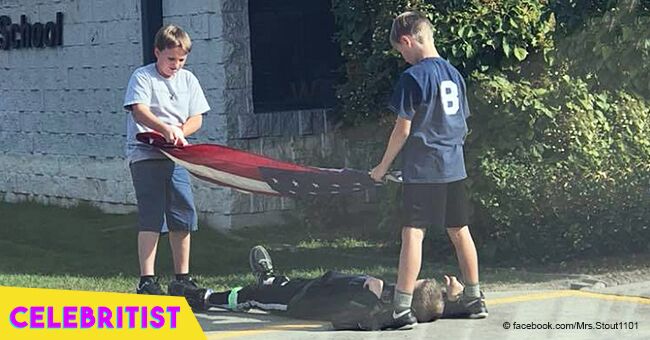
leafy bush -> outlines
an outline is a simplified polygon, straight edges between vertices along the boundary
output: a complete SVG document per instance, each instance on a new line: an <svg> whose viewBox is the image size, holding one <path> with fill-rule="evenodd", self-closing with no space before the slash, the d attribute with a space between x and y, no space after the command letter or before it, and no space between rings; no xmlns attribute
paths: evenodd
<svg viewBox="0 0 650 340"><path fill-rule="evenodd" d="M634 92L646 98L650 98L650 30L640 28L650 26L650 1L601 1L600 7L593 8L594 15L583 19L578 23L569 20L560 31L561 35L557 36L558 53L559 57L570 65L570 72L574 75L588 74L593 75L591 82L594 87L615 90L624 90ZM582 18L583 13L568 18L578 17ZM579 6L572 11L580 10Z"/></svg>
<svg viewBox="0 0 650 340"><path fill-rule="evenodd" d="M474 99L481 116L476 116L473 125L478 127L472 141L473 194L480 207L478 215L483 236L492 240L485 242L487 255L502 259L514 253L541 260L558 259L589 253L608 253L648 249L647 239L650 235L650 214L647 210L650 199L650 108L645 101L622 92L592 92L585 81L567 75L546 79L535 87L527 81L513 82L502 76L488 76L478 75L476 92L482 94Z"/></svg>
<svg viewBox="0 0 650 340"><path fill-rule="evenodd" d="M467 75L476 69L483 72L494 69L519 71L523 61L532 53L537 53L544 57L549 57L554 47L553 35L555 24L555 17L544 1L527 0L521 1L485 1L467 1L463 6L451 7L440 5L435 8L432 21L436 30L435 35L436 43L442 55Z"/></svg>
<svg viewBox="0 0 650 340"><path fill-rule="evenodd" d="M365 121L374 121L386 117L387 97L398 74L405 66L398 53L393 51L389 43L389 35L393 17L408 9L416 9L428 14L435 28L434 36L439 51L463 72L468 74L475 70L485 71L492 68L518 70L520 63L531 54L546 56L553 47L554 18L548 7L538 0L507 0L503 1L475 0L462 1L452 0L431 2L420 0L333 0L333 10L339 31L336 37L346 62L344 72L347 80L337 90L341 105L339 110L347 125L357 125Z"/></svg>

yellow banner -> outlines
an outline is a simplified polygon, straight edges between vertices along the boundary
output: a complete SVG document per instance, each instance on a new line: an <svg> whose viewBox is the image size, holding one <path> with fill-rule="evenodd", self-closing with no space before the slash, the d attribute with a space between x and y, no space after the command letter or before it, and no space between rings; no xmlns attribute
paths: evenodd
<svg viewBox="0 0 650 340"><path fill-rule="evenodd" d="M184 297L155 296L128 294L44 289L4 287L0 287L0 339L156 339L207 339Z"/></svg>

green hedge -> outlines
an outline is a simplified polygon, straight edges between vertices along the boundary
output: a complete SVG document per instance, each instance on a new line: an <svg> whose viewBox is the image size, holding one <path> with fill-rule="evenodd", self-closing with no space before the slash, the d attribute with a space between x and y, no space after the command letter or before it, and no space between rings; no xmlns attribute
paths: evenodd
<svg viewBox="0 0 650 340"><path fill-rule="evenodd" d="M557 38L558 56L569 64L571 75L591 75L590 83L595 87L608 89L616 91L623 90L635 93L646 98L650 98L650 28L650 1L606 1L606 10L601 9L593 10L594 15L584 19L577 29L575 23L571 25L567 23L561 31L565 33Z"/></svg>
<svg viewBox="0 0 650 340"><path fill-rule="evenodd" d="M509 257L513 253L540 260L558 259L587 254L609 254L621 251L649 250L650 225L650 107L647 102L622 92L614 93L603 91L594 93L583 80L565 75L558 78L550 77L535 87L526 81L512 82L502 76L476 76L475 107L481 114L474 118L473 125L482 127L472 137L471 149L473 194L479 208L476 217L485 238L486 255L499 259Z"/></svg>
<svg viewBox="0 0 650 340"><path fill-rule="evenodd" d="M386 109L387 97L398 74L405 66L398 53L392 50L388 40L392 19L398 14L408 9L415 9L428 13L436 31L434 35L439 52L457 66L463 73L468 74L475 70L506 69L518 72L522 65L521 61L528 59L527 63L536 60L528 55L535 54L546 57L553 47L554 18L548 7L537 0L461 1L436 1L435 6L425 1L389 0L333 0L333 10L339 30L336 37L346 62L343 72L347 81L339 87L337 92L342 106L338 109L347 125L358 125L363 122L372 121L390 116Z"/></svg>

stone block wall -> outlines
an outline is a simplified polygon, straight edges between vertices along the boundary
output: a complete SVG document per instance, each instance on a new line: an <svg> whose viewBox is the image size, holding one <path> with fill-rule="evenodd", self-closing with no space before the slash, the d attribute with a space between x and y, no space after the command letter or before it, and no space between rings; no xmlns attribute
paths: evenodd
<svg viewBox="0 0 650 340"><path fill-rule="evenodd" d="M54 21L57 12L63 12L63 44L56 47L0 50L0 122L0 199L10 202L28 200L67 206L84 202L98 206L108 212L135 212L135 198L124 154L126 112L121 108L125 90L130 74L142 64L142 36L140 0L100 0L96 1L74 0L2 0L0 4L0 15L9 16L13 23L19 23L21 15L26 15L28 23ZM228 80L225 67L231 60L239 58L236 50L223 39L221 1L196 0L192 1L163 1L164 21L178 23L189 31L194 41L194 50L186 67L196 74L205 89L212 111L206 117L203 128L194 140L225 143L227 139L227 124L228 100L235 101L226 95ZM230 209L229 190L194 182L197 206L203 215L225 215ZM216 224L222 220L212 219Z"/></svg>
<svg viewBox="0 0 650 340"><path fill-rule="evenodd" d="M124 93L131 72L143 64L141 10L141 0L0 0L0 15L9 16L14 23L19 23L21 15L26 15L29 23L55 21L57 11L63 13L63 42L59 47L0 50L0 181L0 200L13 202L27 200L67 206L85 202L99 207L108 212L135 212L135 198L124 154L126 113L122 107ZM252 72L247 0L162 0L163 23L176 23L188 31L194 43L186 67L199 78L211 108L201 129L190 141L226 144L280 159L306 164L326 156L328 152L343 145L340 139L328 132L327 110L306 110L283 112L255 113L252 94ZM234 228L249 225L281 223L283 214L295 204L289 199L248 195L194 179L194 190L197 207L204 221L217 228Z"/></svg>
<svg viewBox="0 0 650 340"><path fill-rule="evenodd" d="M55 21L57 11L63 13L63 44L56 47L9 49L0 51L0 120L0 194L5 201L31 199L47 203L68 205L80 202L93 202L109 211L131 211L134 202L129 175L123 157L125 114L121 107L125 87L132 70L141 64L142 57L140 43L141 30L139 4L138 0L104 1L82 1L6 0L0 2L0 14L10 17L13 23L20 23L20 15L26 15L28 23Z"/></svg>

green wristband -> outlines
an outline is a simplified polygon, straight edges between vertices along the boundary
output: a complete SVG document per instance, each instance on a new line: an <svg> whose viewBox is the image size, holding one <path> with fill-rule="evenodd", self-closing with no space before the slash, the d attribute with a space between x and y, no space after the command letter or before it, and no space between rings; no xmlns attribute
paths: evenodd
<svg viewBox="0 0 650 340"><path fill-rule="evenodd" d="M228 308L232 310L236 310L238 305L237 301L238 293L243 287L236 287L232 289L231 290L228 297Z"/></svg>

